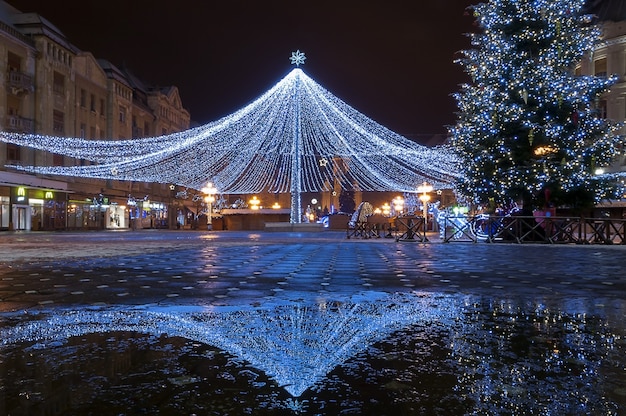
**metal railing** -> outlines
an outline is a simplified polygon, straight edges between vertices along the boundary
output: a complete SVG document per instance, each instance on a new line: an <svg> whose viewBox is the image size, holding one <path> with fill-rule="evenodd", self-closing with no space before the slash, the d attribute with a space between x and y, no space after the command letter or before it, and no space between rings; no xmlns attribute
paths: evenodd
<svg viewBox="0 0 626 416"><path fill-rule="evenodd" d="M493 243L506 242L510 243L591 244L626 244L626 219L603 218L567 217L515 216L494 216L479 215L463 217L444 217L442 223L441 237L443 242L486 242Z"/></svg>
<svg viewBox="0 0 626 416"><path fill-rule="evenodd" d="M429 242L425 230L426 223L423 217L417 216L401 216L389 219L389 222L353 221L348 222L346 235L348 239L353 237L358 238L395 238L396 242L402 241L413 242Z"/></svg>

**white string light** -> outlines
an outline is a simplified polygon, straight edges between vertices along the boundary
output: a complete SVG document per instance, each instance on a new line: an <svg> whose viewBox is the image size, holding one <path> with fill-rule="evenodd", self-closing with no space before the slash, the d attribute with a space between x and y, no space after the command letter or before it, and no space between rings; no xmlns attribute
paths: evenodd
<svg viewBox="0 0 626 416"><path fill-rule="evenodd" d="M331 191L338 180L345 189L357 188L364 191L396 191L413 192L418 185L427 181L439 189L452 188L458 175L454 153L447 146L427 147L419 145L385 128L344 103L311 79L299 68L295 68L283 79L259 98L235 113L200 127L164 136L125 140L96 140L0 132L0 141L26 146L93 162L95 164L79 166L9 166L16 169L43 174L177 184L199 190L210 180L223 193L248 194L266 191L275 193ZM294 166L298 166L301 180L292 184ZM299 145L294 155L296 140Z"/></svg>

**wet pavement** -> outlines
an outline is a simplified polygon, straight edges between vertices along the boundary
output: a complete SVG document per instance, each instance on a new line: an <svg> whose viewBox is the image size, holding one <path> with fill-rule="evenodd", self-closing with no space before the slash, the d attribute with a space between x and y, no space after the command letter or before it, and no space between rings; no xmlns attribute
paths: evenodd
<svg viewBox="0 0 626 416"><path fill-rule="evenodd" d="M144 230L118 232L0 233L0 332L2 336L0 414L19 415L45 411L51 414L619 414L626 411L626 246L454 243L397 242L393 239L347 239L344 232L213 232ZM76 388L91 392L91 396L71 397ZM103 403L119 403L103 413ZM37 377L31 373L34 366L43 369ZM81 369L68 376L71 367Z"/></svg>
<svg viewBox="0 0 626 416"><path fill-rule="evenodd" d="M396 242L392 239L346 240L344 232L298 233L273 233L144 231L132 232L13 234L0 236L0 311L13 311L34 308L42 305L155 304L187 303L197 305L248 303L270 296L279 296L283 293L349 293L359 290L403 291L414 290L450 293L528 295L565 297L570 294L596 299L626 299L626 246L582 246Z"/></svg>

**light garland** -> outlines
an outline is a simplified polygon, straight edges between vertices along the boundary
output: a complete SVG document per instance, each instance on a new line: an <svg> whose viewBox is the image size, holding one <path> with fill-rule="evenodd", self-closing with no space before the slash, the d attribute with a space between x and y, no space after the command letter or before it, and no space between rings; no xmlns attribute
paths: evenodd
<svg viewBox="0 0 626 416"><path fill-rule="evenodd" d="M461 113L456 126L451 130L452 142L462 160L462 178L459 190L473 201L484 203L488 201L502 205L521 199L540 206L549 202L571 204L588 199L580 195L594 194L590 199L616 198L622 193L615 185L616 175L600 177L595 174L595 167L607 167L613 162L617 145L616 126L599 116L595 104L597 99L616 81L616 77L575 76L572 71L599 40L599 27L590 24L591 16L582 15L585 0L492 0L474 6L474 15L482 33L471 34L473 49L464 52L464 58L459 60L474 83L464 86L456 96ZM552 200L545 196L552 190ZM538 149L552 149L548 153Z"/></svg>
<svg viewBox="0 0 626 416"><path fill-rule="evenodd" d="M365 191L389 191L412 192L425 180L439 189L452 188L458 175L456 167L457 159L449 148L441 146L432 148L419 145L385 128L349 106L316 83L299 68L294 68L288 75L259 98L235 113L197 128L164 136L125 140L95 140L0 132L0 141L26 146L89 161L96 164L79 166L9 166L16 169L42 174L176 184L199 190L210 180L222 193L247 194L264 192L288 193L332 191L337 180L345 190L356 188ZM293 181L296 172L301 179Z"/></svg>

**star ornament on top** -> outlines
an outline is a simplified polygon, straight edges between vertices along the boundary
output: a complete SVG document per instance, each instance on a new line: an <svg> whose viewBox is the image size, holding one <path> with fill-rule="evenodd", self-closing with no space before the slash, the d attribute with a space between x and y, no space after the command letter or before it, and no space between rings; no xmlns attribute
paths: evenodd
<svg viewBox="0 0 626 416"><path fill-rule="evenodd" d="M292 65L296 65L297 68L298 66L302 64L303 65L306 58L304 53L297 50L296 52L292 52L292 54L290 58L291 62Z"/></svg>

